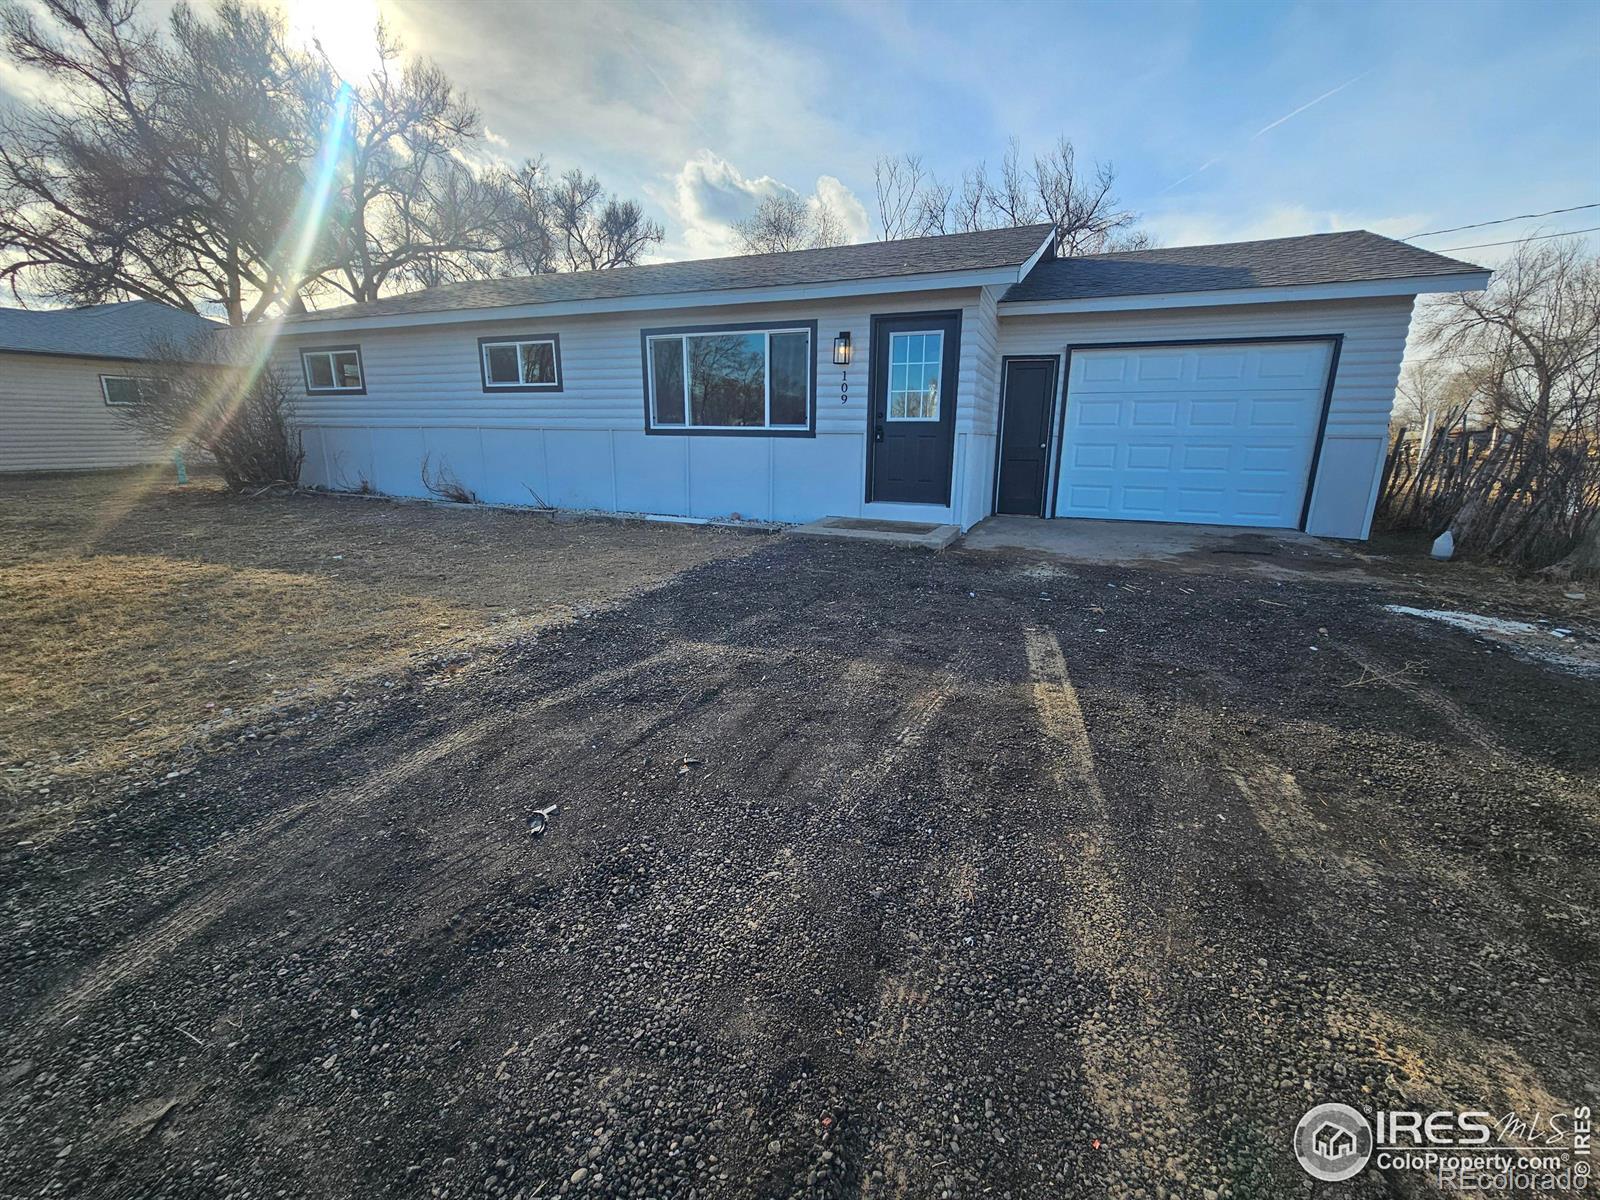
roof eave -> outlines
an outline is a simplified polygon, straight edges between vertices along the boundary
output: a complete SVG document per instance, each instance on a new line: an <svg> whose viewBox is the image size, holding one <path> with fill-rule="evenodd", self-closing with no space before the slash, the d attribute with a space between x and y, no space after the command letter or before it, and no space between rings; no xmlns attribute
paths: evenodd
<svg viewBox="0 0 1600 1200"><path fill-rule="evenodd" d="M0 346L0 355L24 355L34 357L77 359L119 363L149 363L157 360L151 355L137 355L77 350L54 350L18 348ZM191 365L212 365L200 359L184 360Z"/></svg>
<svg viewBox="0 0 1600 1200"><path fill-rule="evenodd" d="M1002 315L1127 311L1155 309L1410 296L1428 293L1479 291L1487 287L1492 271L1482 270L1466 273L1431 275L1396 279L1183 292L1138 294L1068 299L1000 301L999 308Z"/></svg>
<svg viewBox="0 0 1600 1200"><path fill-rule="evenodd" d="M920 292L1015 284L1021 280L1018 264L999 267L916 275L894 275L808 284L697 291L517 305L437 310L386 315L288 319L281 322L280 334L292 335L526 319L792 301L905 292ZM1029 263L1035 262L1045 247L1041 246Z"/></svg>

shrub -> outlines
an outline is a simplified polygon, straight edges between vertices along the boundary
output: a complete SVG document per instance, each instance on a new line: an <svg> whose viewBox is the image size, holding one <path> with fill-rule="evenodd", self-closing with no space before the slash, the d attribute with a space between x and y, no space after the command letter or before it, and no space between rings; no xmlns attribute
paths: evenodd
<svg viewBox="0 0 1600 1200"><path fill-rule="evenodd" d="M116 410L120 420L134 431L169 448L213 460L230 488L298 482L304 458L302 439L293 422L294 386L289 378L265 365L259 355L240 350L230 355L215 334L200 345L183 347L170 343L156 347L148 385L138 389L136 400Z"/></svg>

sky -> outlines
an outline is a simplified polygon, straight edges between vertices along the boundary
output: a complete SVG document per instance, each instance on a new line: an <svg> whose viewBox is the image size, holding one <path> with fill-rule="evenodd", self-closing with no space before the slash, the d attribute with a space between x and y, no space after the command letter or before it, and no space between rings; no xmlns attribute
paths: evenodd
<svg viewBox="0 0 1600 1200"><path fill-rule="evenodd" d="M1121 199L1166 246L1360 228L1397 236L1600 201L1600 2L1582 2L1100 3L815 2L807 3L505 3L496 0L293 0L284 6L296 30L332 32L359 71L363 26L381 11L412 50L434 57L481 105L495 152L511 158L543 153L555 167L583 166L619 193L639 197L668 230L661 258L699 257L734 250L731 226L772 189L828 198L857 237L871 236L874 161L882 154L914 152L948 180L981 159L996 165L1011 136L1030 154L1065 134L1084 157L1113 163ZM1417 240L1437 250L1600 224L1596 209ZM1508 248L1482 247L1459 253L1493 266Z"/></svg>
<svg viewBox="0 0 1600 1200"><path fill-rule="evenodd" d="M947 181L982 159L995 166L1013 136L1028 155L1065 134L1083 159L1114 164L1120 199L1164 246L1362 228L1397 236L1600 202L1600 1L1293 3L1028 3L885 0L764 3L517 0L278 0L297 38L319 37L343 71L355 77L372 63L371 24L381 13L413 53L433 57L479 103L489 135L482 152L510 160L542 154L556 170L579 165L619 194L639 198L667 231L656 257L680 259L735 251L732 226L772 190L828 199L856 239L873 236L873 164L880 155L914 152ZM1473 245L1600 224L1600 207L1416 240L1494 266L1509 249ZM18 91L20 80L0 70L0 90ZM145 0L152 16L166 12L171 0Z"/></svg>

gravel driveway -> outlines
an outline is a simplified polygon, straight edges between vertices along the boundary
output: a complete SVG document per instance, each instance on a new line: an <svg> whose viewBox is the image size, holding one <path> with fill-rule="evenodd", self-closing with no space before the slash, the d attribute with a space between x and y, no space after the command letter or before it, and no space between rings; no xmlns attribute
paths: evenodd
<svg viewBox="0 0 1600 1200"><path fill-rule="evenodd" d="M0 1020L0 1194L68 1196L1288 1196L1310 1192L1289 1148L1293 1124L1314 1101L1533 1109L1594 1102L1600 1023L1595 913L1600 684L1506 655L1459 631L1385 612L1405 588L1253 571L1063 567L1035 559L778 539L750 555L697 567L625 606L542 633L478 669L303 711L167 778L105 781L69 827L43 827L0 850L6 930ZM1317 1196L1430 1195L1421 1178L1368 1171ZM543 838L528 835L530 813L557 803Z"/></svg>

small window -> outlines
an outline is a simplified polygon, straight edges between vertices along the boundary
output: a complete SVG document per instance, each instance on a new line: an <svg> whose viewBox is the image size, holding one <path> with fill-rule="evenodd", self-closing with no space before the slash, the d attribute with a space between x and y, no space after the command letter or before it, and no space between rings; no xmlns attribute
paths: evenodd
<svg viewBox="0 0 1600 1200"><path fill-rule="evenodd" d="M708 328L644 331L648 430L652 432L700 433L762 433L808 435L812 432L814 329L809 326L737 326L724 329Z"/></svg>
<svg viewBox="0 0 1600 1200"><path fill-rule="evenodd" d="M485 391L561 391L559 336L553 334L534 337L479 339L483 385Z"/></svg>
<svg viewBox="0 0 1600 1200"><path fill-rule="evenodd" d="M312 394L321 393L348 393L361 394L365 393L363 372L358 346L306 349L301 352L307 392Z"/></svg>
<svg viewBox="0 0 1600 1200"><path fill-rule="evenodd" d="M113 407L132 407L142 402L146 402L164 393L168 387L167 381L149 377L101 375L100 380L105 405Z"/></svg>

